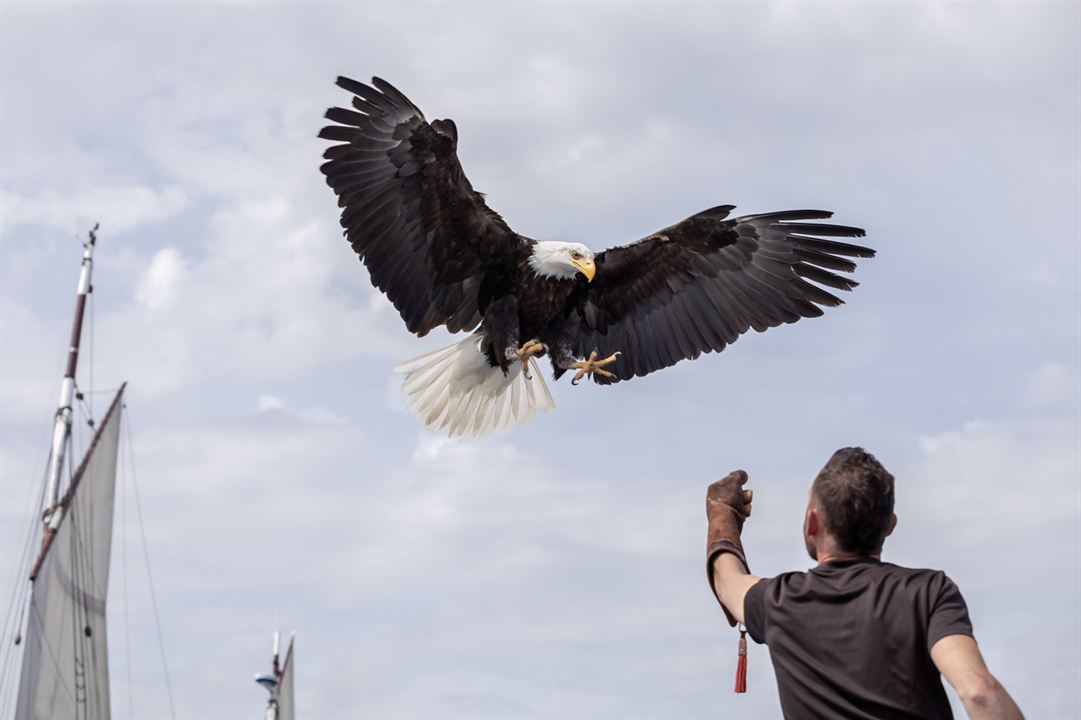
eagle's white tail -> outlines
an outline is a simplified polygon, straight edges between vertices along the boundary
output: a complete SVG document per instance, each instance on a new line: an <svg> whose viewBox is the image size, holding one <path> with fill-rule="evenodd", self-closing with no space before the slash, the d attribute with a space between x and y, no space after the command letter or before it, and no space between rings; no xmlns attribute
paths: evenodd
<svg viewBox="0 0 1081 720"><path fill-rule="evenodd" d="M406 375L401 388L408 397L408 407L418 414L423 424L432 429L446 429L451 437L483 437L494 431L508 431L514 424L530 422L538 410L547 412L555 408L554 402L535 360L529 359L530 379L523 375L519 362L513 361L506 376L499 367L491 367L480 347L480 335L472 335L464 340L400 364L393 369Z"/></svg>

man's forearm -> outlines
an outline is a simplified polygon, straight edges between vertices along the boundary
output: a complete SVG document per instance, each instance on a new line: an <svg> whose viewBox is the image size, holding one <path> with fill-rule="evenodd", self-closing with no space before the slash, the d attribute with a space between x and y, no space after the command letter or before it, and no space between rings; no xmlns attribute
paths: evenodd
<svg viewBox="0 0 1081 720"><path fill-rule="evenodd" d="M713 574L714 592L722 603L740 623L745 623L744 608L744 599L748 590L760 579L756 576L752 575L747 572L741 560L731 553L722 553L713 558Z"/></svg>
<svg viewBox="0 0 1081 720"><path fill-rule="evenodd" d="M968 688L962 688L959 694L966 710L971 720L1023 720L1023 716L1019 708L1002 685L989 673L983 681Z"/></svg>
<svg viewBox="0 0 1081 720"><path fill-rule="evenodd" d="M1021 711L1004 688L987 668L974 638L965 634L952 634L937 640L930 650L931 659L942 674L957 692L965 707L966 711L973 720L1019 720L1023 718Z"/></svg>

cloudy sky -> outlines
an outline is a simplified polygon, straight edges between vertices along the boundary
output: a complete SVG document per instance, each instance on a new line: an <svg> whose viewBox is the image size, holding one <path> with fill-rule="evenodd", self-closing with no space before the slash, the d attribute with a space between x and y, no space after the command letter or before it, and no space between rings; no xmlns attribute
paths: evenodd
<svg viewBox="0 0 1081 720"><path fill-rule="evenodd" d="M100 220L93 310L80 386L104 392L128 379L132 453L124 459L110 610L116 717L169 717L131 486L138 483L178 717L259 718L265 698L250 676L268 668L271 630L297 631L297 702L302 718L772 718L780 713L766 648L751 648L748 695L732 695L736 642L704 582L704 487L736 466L750 471L757 509L744 534L753 570L763 575L808 567L799 530L807 484L837 446L870 448L897 477L899 523L885 559L945 569L963 589L988 664L1032 718L1081 716L1081 322L1079 5L1075 3L771 4L20 4L0 3L0 598L8 603L41 481L83 237ZM708 206L733 202L745 213L818 206L866 229L879 257L862 263L850 302L820 318L746 337L725 352L612 388L554 386L558 411L503 437L459 443L423 431L404 407L391 366L450 340L412 338L339 235L335 200L319 174L321 112L348 98L332 84L338 74L387 77L432 117L455 118L465 171L515 229L533 237L582 241L596 249L632 240Z"/></svg>

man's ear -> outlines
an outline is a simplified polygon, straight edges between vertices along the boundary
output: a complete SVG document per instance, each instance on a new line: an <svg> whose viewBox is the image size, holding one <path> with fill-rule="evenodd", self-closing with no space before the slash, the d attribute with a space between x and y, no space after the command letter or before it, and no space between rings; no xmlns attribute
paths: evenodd
<svg viewBox="0 0 1081 720"><path fill-rule="evenodd" d="M819 534L821 530L821 522L816 509L812 506L807 508L805 519L805 536L815 536Z"/></svg>
<svg viewBox="0 0 1081 720"><path fill-rule="evenodd" d="M896 526L897 522L897 518L896 514L892 514L890 520L887 532L886 533L886 537L890 536L894 530Z"/></svg>

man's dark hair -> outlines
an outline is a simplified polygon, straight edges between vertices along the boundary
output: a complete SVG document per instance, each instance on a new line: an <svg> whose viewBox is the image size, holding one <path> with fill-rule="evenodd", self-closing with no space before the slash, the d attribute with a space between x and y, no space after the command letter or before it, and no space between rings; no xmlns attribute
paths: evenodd
<svg viewBox="0 0 1081 720"><path fill-rule="evenodd" d="M879 554L889 529L894 506L894 478L872 455L861 448L842 448L833 455L814 480L812 491L820 510L824 527L836 540L843 551L865 555Z"/></svg>

